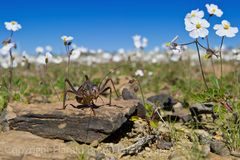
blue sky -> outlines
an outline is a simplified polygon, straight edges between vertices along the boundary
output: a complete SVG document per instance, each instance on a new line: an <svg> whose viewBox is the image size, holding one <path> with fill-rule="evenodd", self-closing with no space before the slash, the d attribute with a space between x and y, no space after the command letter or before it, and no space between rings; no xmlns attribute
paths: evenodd
<svg viewBox="0 0 240 160"><path fill-rule="evenodd" d="M191 40L184 28L183 20L186 13L194 9L199 8L204 10L206 15L205 3L212 3L217 4L224 12L223 17L219 18L214 17L211 21L212 27L214 23L219 23L224 19L229 20L233 26L240 27L240 13L239 8L240 4L240 0L10 0L1 1L0 12L0 39L6 38L9 34L4 27L4 22L14 20L18 21L23 27L20 31L15 33L14 38L18 44L20 50L25 50L29 52L34 52L36 46L52 45L56 52L65 51L60 37L63 35L70 35L74 37L74 42L80 46L84 46L88 48L96 49L101 48L105 50L113 51L120 48L133 49L133 45L131 37L135 34L139 34L149 38L149 44L148 49L152 49L156 46L160 46L165 42L170 40L176 35L180 35L180 42L186 42ZM232 39L228 39L224 42L230 46L235 46L240 45L240 34ZM219 44L220 40L212 31L210 41L213 45Z"/></svg>

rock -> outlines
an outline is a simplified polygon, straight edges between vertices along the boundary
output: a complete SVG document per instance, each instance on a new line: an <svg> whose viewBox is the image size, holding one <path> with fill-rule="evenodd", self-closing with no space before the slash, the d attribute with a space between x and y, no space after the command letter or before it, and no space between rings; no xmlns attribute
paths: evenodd
<svg viewBox="0 0 240 160"><path fill-rule="evenodd" d="M177 112L183 110L184 108L182 104L183 103L178 102L177 103L173 105L173 112Z"/></svg>
<svg viewBox="0 0 240 160"><path fill-rule="evenodd" d="M166 150L170 150L171 148L172 146L173 148L173 144L174 143L163 140L161 140L157 142L157 148L159 149Z"/></svg>
<svg viewBox="0 0 240 160"><path fill-rule="evenodd" d="M209 144L205 144L201 146L201 150L204 157L207 157L209 155L210 151L210 145Z"/></svg>
<svg viewBox="0 0 240 160"><path fill-rule="evenodd" d="M149 152L151 151L151 148L147 147L145 147L145 150Z"/></svg>
<svg viewBox="0 0 240 160"><path fill-rule="evenodd" d="M220 156L216 154L210 152L207 158L207 159L212 160L235 160L235 159L229 156Z"/></svg>
<svg viewBox="0 0 240 160"><path fill-rule="evenodd" d="M193 116L197 116L201 114L213 114L213 104L209 103L203 104L198 104L200 103L192 105L189 109L191 113Z"/></svg>
<svg viewBox="0 0 240 160"><path fill-rule="evenodd" d="M211 153L212 152L222 156L228 156L230 155L230 151L226 145L226 144L221 141L213 140L210 142Z"/></svg>
<svg viewBox="0 0 240 160"><path fill-rule="evenodd" d="M126 88L125 87L122 91L122 98L125 100L138 99L134 92L132 92Z"/></svg>
<svg viewBox="0 0 240 160"><path fill-rule="evenodd" d="M146 110L142 102L139 101L137 107L137 111L136 115L142 118L145 118L146 116Z"/></svg>
<svg viewBox="0 0 240 160"><path fill-rule="evenodd" d="M240 149L236 150L231 151L231 154L232 156L240 158Z"/></svg>
<svg viewBox="0 0 240 160"><path fill-rule="evenodd" d="M167 121L173 122L177 122L180 121L185 123L191 121L192 119L191 113L190 113L188 109L183 108L181 109L174 110L174 112L164 112L164 114L163 119Z"/></svg>
<svg viewBox="0 0 240 160"><path fill-rule="evenodd" d="M97 153L95 159L96 160L104 160L105 158L105 154L101 153Z"/></svg>
<svg viewBox="0 0 240 160"><path fill-rule="evenodd" d="M187 159L185 154L184 156L184 153L182 151L176 150L174 151L169 155L168 160L187 160L188 158Z"/></svg>
<svg viewBox="0 0 240 160"><path fill-rule="evenodd" d="M98 147L99 143L98 140L94 140L90 145L95 148Z"/></svg>
<svg viewBox="0 0 240 160"><path fill-rule="evenodd" d="M138 98L135 94L135 93L126 88L125 87L122 91L122 98L125 100L134 100L132 99L137 100L139 101L137 107L137 111L136 115L142 118L145 118L146 112L146 110L142 102Z"/></svg>
<svg viewBox="0 0 240 160"><path fill-rule="evenodd" d="M174 102L173 98L168 95L169 94L162 93L161 94L149 97L148 99L147 97L147 101L151 102L158 106L159 106L165 110L170 111L173 109L173 105L177 102Z"/></svg>
<svg viewBox="0 0 240 160"><path fill-rule="evenodd" d="M193 118L192 117L190 114L185 114L187 115L183 115L180 117L182 122L184 123L192 121Z"/></svg>
<svg viewBox="0 0 240 160"><path fill-rule="evenodd" d="M184 123L189 122L193 119L191 114L189 110L189 109L184 108L182 103L179 102L177 103L173 106L173 111L175 116L178 116L180 121Z"/></svg>
<svg viewBox="0 0 240 160"><path fill-rule="evenodd" d="M125 148L124 147L121 143L117 144L112 143L108 143L107 146L109 147L107 147L110 152L113 153L117 153L117 154L121 153L121 150Z"/></svg>
<svg viewBox="0 0 240 160"><path fill-rule="evenodd" d="M196 134L200 143L200 144L205 145L205 144L209 144L212 138L209 133L204 130L200 129L197 129L193 131L196 133Z"/></svg>
<svg viewBox="0 0 240 160"><path fill-rule="evenodd" d="M18 131L9 131L0 134L0 159L9 160L19 160L17 159L26 160L53 160L51 159L58 160L64 160L68 159L69 160L76 159L77 157L77 153L69 147L61 140L56 140L46 139L32 134L28 132Z"/></svg>
<svg viewBox="0 0 240 160"><path fill-rule="evenodd" d="M112 106L107 105L103 104L109 100L103 97L101 101L100 99L95 103L98 107L94 108L95 116L89 107L75 108L69 106L64 110L60 110L63 103L47 104L23 104L15 103L9 104L4 112L1 117L1 122L3 125L5 130L14 130L27 131L40 136L47 138L56 138L64 140L73 140L86 143L92 143L94 140L101 141L108 137L112 133L121 127L128 119L132 114L136 112L137 102L136 100L112 100ZM71 104L78 105L76 101L68 101L67 104Z"/></svg>

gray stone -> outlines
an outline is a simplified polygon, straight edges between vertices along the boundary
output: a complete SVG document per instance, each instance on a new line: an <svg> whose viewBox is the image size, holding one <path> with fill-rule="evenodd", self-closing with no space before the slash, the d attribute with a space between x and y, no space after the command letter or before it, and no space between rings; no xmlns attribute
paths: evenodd
<svg viewBox="0 0 240 160"><path fill-rule="evenodd" d="M96 160L104 160L105 158L105 154L101 153L97 153L95 159Z"/></svg>
<svg viewBox="0 0 240 160"><path fill-rule="evenodd" d="M168 160L188 160L188 159L185 154L181 151L177 150L176 150L172 152L171 153L168 158Z"/></svg>
<svg viewBox="0 0 240 160"><path fill-rule="evenodd" d="M96 140L100 142L106 138L119 128L130 118L132 114L136 112L137 102L136 100L113 100L111 106L105 104L104 102L108 102L108 99L103 98L103 100L99 100L96 102L97 108L94 108L95 116L91 109L87 107L81 108L73 108L72 106L68 106L65 110L61 110L62 103L48 104L23 104L15 103L9 104L4 112L1 117L1 122L3 125L5 130L14 130L27 131L40 136L47 138L56 138L64 140L73 140L86 143L90 143ZM67 104L74 104L75 106L79 105L74 101L68 101Z"/></svg>
<svg viewBox="0 0 240 160"><path fill-rule="evenodd" d="M137 111L136 115L142 118L145 118L146 112L146 110L143 104L140 99L138 99L138 98L135 94L135 93L126 88L125 87L122 91L122 98L125 100L138 100L137 110Z"/></svg>
<svg viewBox="0 0 240 160"><path fill-rule="evenodd" d="M200 129L198 129L194 130L194 131L198 137L198 139L200 143L200 144L205 145L205 144L209 144L212 138L208 132L204 130Z"/></svg>
<svg viewBox="0 0 240 160"><path fill-rule="evenodd" d="M183 103L178 102L177 103L173 105L173 112L177 112L183 110L184 108L182 104Z"/></svg>
<svg viewBox="0 0 240 160"><path fill-rule="evenodd" d="M189 109L191 113L193 116L197 116L201 114L213 114L213 104L209 103L205 103L207 104L196 104L192 105Z"/></svg>
<svg viewBox="0 0 240 160"><path fill-rule="evenodd" d="M167 94L163 93L161 93L161 94L149 97L148 99L147 97L147 101L151 102L165 110L170 111L173 109L173 105L177 103L174 101L172 97Z"/></svg>
<svg viewBox="0 0 240 160"><path fill-rule="evenodd" d="M171 148L172 146L173 148L173 144L174 143L163 140L159 140L157 143L157 148L159 149L166 150L170 150Z"/></svg>
<svg viewBox="0 0 240 160"><path fill-rule="evenodd" d="M203 156L206 157L207 157L210 152L210 145L209 144L205 144L201 146Z"/></svg>
<svg viewBox="0 0 240 160"><path fill-rule="evenodd" d="M231 155L236 157L240 158L240 149L236 150L231 151Z"/></svg>
<svg viewBox="0 0 240 160"><path fill-rule="evenodd" d="M178 122L180 121L185 123L191 121L192 119L191 113L190 113L188 109L183 108L181 109L176 110L173 112L164 112L164 116L165 115L163 118L164 120L172 122Z"/></svg>
<svg viewBox="0 0 240 160"><path fill-rule="evenodd" d="M226 144L221 141L216 140L212 140L210 143L211 152L215 153L222 156L228 156L230 155L230 151L228 147L227 148Z"/></svg>
<svg viewBox="0 0 240 160"><path fill-rule="evenodd" d="M137 107L137 111L136 115L142 118L145 118L146 116L146 110L142 102L139 101Z"/></svg>
<svg viewBox="0 0 240 160"><path fill-rule="evenodd" d="M138 99L136 95L134 94L136 93L131 92L129 89L125 88L122 90L122 98L125 100Z"/></svg>

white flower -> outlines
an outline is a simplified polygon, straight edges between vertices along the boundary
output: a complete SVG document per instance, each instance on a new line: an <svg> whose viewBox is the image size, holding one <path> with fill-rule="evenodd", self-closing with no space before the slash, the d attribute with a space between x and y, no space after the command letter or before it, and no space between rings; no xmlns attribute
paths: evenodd
<svg viewBox="0 0 240 160"><path fill-rule="evenodd" d="M150 70L148 73L148 76L152 76L153 74L152 70L151 72Z"/></svg>
<svg viewBox="0 0 240 160"><path fill-rule="evenodd" d="M10 50L16 46L15 43L7 43L7 44L3 46L0 50L0 55L5 56L8 54L9 54Z"/></svg>
<svg viewBox="0 0 240 160"><path fill-rule="evenodd" d="M53 49L52 46L48 45L45 47L46 51L51 52L52 52Z"/></svg>
<svg viewBox="0 0 240 160"><path fill-rule="evenodd" d="M97 52L99 54L103 53L103 50L102 49L98 49Z"/></svg>
<svg viewBox="0 0 240 160"><path fill-rule="evenodd" d="M37 63L42 65L47 64L51 61L52 61L53 57L51 53L47 52L46 52L45 56L43 55L38 56L36 60Z"/></svg>
<svg viewBox="0 0 240 160"><path fill-rule="evenodd" d="M206 4L206 6L207 10L210 15L216 15L217 17L221 17L223 13L224 12L220 9L219 9L217 5L212 4L208 5L210 4Z"/></svg>
<svg viewBox="0 0 240 160"><path fill-rule="evenodd" d="M81 49L79 48L77 48L73 50L71 54L70 59L73 61L77 60L80 56L81 54Z"/></svg>
<svg viewBox="0 0 240 160"><path fill-rule="evenodd" d="M119 54L124 54L125 52L126 51L122 48L118 49L118 51Z"/></svg>
<svg viewBox="0 0 240 160"><path fill-rule="evenodd" d="M138 76L143 77L144 75L144 74L143 70L138 69L135 73L135 76Z"/></svg>
<svg viewBox="0 0 240 160"><path fill-rule="evenodd" d="M26 51L23 51L22 54L22 58L25 60L29 60L30 56L28 55Z"/></svg>
<svg viewBox="0 0 240 160"><path fill-rule="evenodd" d="M5 22L4 25L5 23L5 27L7 30L14 31L14 32L20 30L22 28L20 24L17 23L19 22L13 21L9 22Z"/></svg>
<svg viewBox="0 0 240 160"><path fill-rule="evenodd" d="M154 50L155 53L159 53L160 52L160 48L159 47L155 47Z"/></svg>
<svg viewBox="0 0 240 160"><path fill-rule="evenodd" d="M51 61L53 58L52 54L50 52L46 52L45 57L45 62L46 64L50 62L51 62Z"/></svg>
<svg viewBox="0 0 240 160"><path fill-rule="evenodd" d="M117 55L114 55L112 59L114 63L115 62L119 62L122 61L122 57L120 55L116 54Z"/></svg>
<svg viewBox="0 0 240 160"><path fill-rule="evenodd" d="M183 48L182 47L178 45L177 47L176 45L176 47L172 49L173 54L182 54L183 50Z"/></svg>
<svg viewBox="0 0 240 160"><path fill-rule="evenodd" d="M140 35L134 35L133 38L134 41L140 41L141 37Z"/></svg>
<svg viewBox="0 0 240 160"><path fill-rule="evenodd" d="M61 38L64 42L64 43L68 44L66 43L71 43L74 38L71 36L64 36L66 35L62 36Z"/></svg>
<svg viewBox="0 0 240 160"><path fill-rule="evenodd" d="M146 47L147 47L148 43L148 39L144 37L143 38L139 35L135 35L134 37L133 35L133 40L135 48L139 49L142 48L142 49Z"/></svg>
<svg viewBox="0 0 240 160"><path fill-rule="evenodd" d="M35 51L37 52L35 53L42 54L44 52L44 48L39 46L40 47L36 47Z"/></svg>
<svg viewBox="0 0 240 160"><path fill-rule="evenodd" d="M39 64L44 65L45 63L45 56L43 55L39 55L41 56L38 56L36 60L37 64Z"/></svg>
<svg viewBox="0 0 240 160"><path fill-rule="evenodd" d="M176 62L180 60L182 56L181 54L172 54L170 58L170 60Z"/></svg>
<svg viewBox="0 0 240 160"><path fill-rule="evenodd" d="M81 53L85 53L88 52L88 49L82 46L78 48L81 50Z"/></svg>
<svg viewBox="0 0 240 160"><path fill-rule="evenodd" d="M63 58L61 57L56 57L52 59L52 62L56 64L61 64L59 63L63 62Z"/></svg>
<svg viewBox="0 0 240 160"><path fill-rule="evenodd" d="M10 61L6 60L7 61L3 61L1 64L2 68L5 68L6 69L10 67L11 65ZM18 64L17 63L16 61L13 61L13 66L11 67L16 68Z"/></svg>
<svg viewBox="0 0 240 160"><path fill-rule="evenodd" d="M144 37L142 40L142 46L143 48L147 47L148 43L148 39Z"/></svg>
<svg viewBox="0 0 240 160"><path fill-rule="evenodd" d="M236 27L231 27L231 25L228 21L224 20L223 20L221 24L216 24L214 27L215 31L216 29L216 34L221 37L225 36L228 37L234 37L238 31L238 28Z"/></svg>
<svg viewBox="0 0 240 160"><path fill-rule="evenodd" d="M185 16L185 21L186 21L197 18L198 19L202 19L204 16L204 12L203 11L199 11L199 9L195 9L197 10L193 10Z"/></svg>
<svg viewBox="0 0 240 160"><path fill-rule="evenodd" d="M73 49L76 49L78 47L77 44L73 43L72 46Z"/></svg>
<svg viewBox="0 0 240 160"><path fill-rule="evenodd" d="M140 35L137 35L133 36L133 39L134 45L137 49L141 48L142 44L141 43L141 36Z"/></svg>
<svg viewBox="0 0 240 160"><path fill-rule="evenodd" d="M200 37L202 38L206 37L209 33L209 31L205 28L207 28L211 25L206 21L208 20L195 18L188 21L185 21L185 29L190 32L190 34L189 32L190 37L195 38L195 39Z"/></svg>

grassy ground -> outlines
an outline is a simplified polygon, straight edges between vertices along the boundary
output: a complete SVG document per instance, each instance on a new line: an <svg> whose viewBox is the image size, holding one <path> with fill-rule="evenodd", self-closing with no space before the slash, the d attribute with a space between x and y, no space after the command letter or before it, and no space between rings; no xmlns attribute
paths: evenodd
<svg viewBox="0 0 240 160"><path fill-rule="evenodd" d="M205 63L204 67L209 87L207 91L201 77L201 73L198 64L192 66L190 61L182 61L177 62L155 64L128 62L101 64L95 64L91 66L82 65L75 63L71 63L70 70L69 79L75 86L79 86L84 80L84 74L89 75L90 79L96 84L100 82L107 73L117 67L119 68L109 75L114 81L119 92L124 86L128 84L128 80L134 77L134 74L137 69L141 69L145 72L143 77L138 77L141 83L144 96L156 94L163 90L167 90L174 98L182 102L187 108L189 104L192 104L198 102L215 102L215 111L219 115L219 119L215 123L216 127L223 133L229 147L235 149L240 148L240 135L239 131L240 121L239 114L240 116L240 91L239 93L240 87L239 83L240 75L239 71L240 67L239 64L232 62L225 63L223 67L224 74L222 79L220 79L220 65L215 63L215 70L217 78L214 75L210 64ZM14 69L13 87L11 95L12 101L16 101L28 103L48 103L62 100L64 85L65 72L66 64L50 64L47 69L42 66L35 66L31 64L29 68L23 67L19 67ZM0 104L1 110L6 107L10 96L8 89L8 70L0 69ZM221 102L226 101L233 107L233 113L226 110ZM138 94L140 98L140 92L138 91Z"/></svg>

